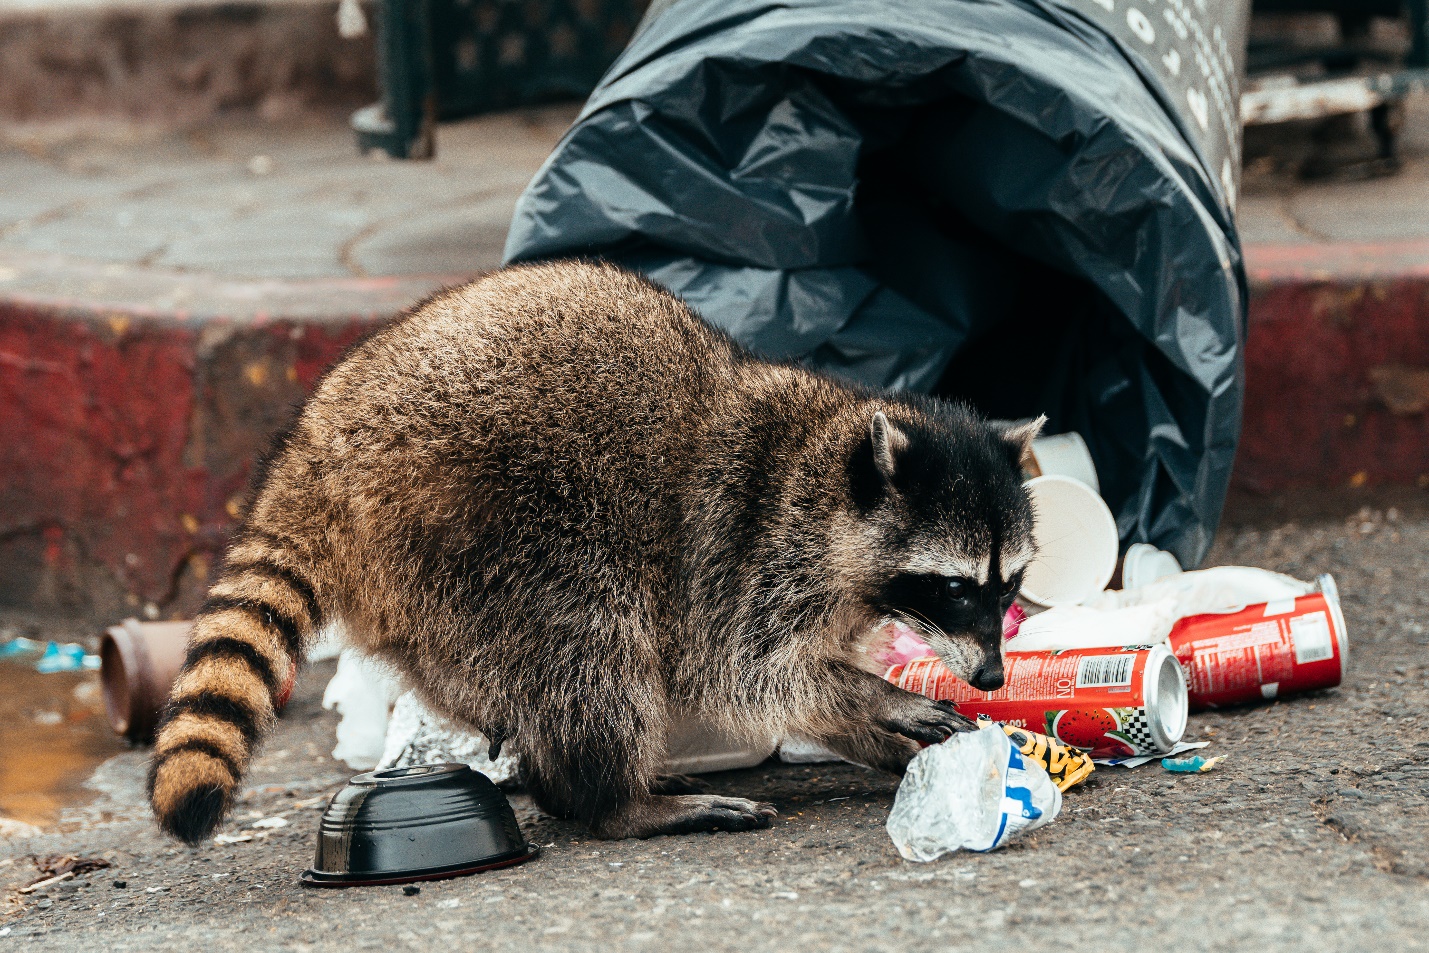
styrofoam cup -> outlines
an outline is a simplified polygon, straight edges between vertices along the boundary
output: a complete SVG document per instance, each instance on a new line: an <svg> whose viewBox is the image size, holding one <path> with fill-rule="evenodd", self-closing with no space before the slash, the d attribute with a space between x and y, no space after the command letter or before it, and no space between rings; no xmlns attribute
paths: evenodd
<svg viewBox="0 0 1429 953"><path fill-rule="evenodd" d="M1059 475L1073 478L1099 492L1100 488L1095 466L1086 443L1079 433L1068 432L1036 438L1032 443L1031 453L1039 475Z"/></svg>
<svg viewBox="0 0 1429 953"><path fill-rule="evenodd" d="M1119 537L1112 513L1096 491L1077 479L1060 475L1046 475L1026 481L1036 520L1034 531L1039 550L1037 557L1027 568L1021 594L1028 602L1046 607L1078 604L1105 590L1115 571L1119 550Z"/></svg>

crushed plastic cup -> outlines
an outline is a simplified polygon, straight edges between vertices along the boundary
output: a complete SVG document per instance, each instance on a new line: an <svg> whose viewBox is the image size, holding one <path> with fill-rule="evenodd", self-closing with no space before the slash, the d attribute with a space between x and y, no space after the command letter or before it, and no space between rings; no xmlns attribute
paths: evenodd
<svg viewBox="0 0 1429 953"><path fill-rule="evenodd" d="M1063 796L1042 766L1021 754L1001 727L992 724L975 731L956 734L945 742L925 748L913 759L898 790L885 828L899 852L906 860L926 862L961 849L984 852L999 848L1011 840L1053 821L1060 811Z"/></svg>

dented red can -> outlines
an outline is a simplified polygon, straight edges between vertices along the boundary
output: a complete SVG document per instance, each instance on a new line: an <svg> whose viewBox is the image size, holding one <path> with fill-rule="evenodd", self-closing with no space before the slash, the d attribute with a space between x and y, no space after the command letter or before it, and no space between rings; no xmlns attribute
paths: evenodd
<svg viewBox="0 0 1429 953"><path fill-rule="evenodd" d="M1194 616L1178 621L1168 641L1188 676L1190 703L1196 709L1248 703L1340 685L1348 660L1348 642L1334 579L1326 574L1317 580L1318 591L1295 598L1248 606L1238 611Z"/></svg>
<svg viewBox="0 0 1429 953"><path fill-rule="evenodd" d="M1034 730L1100 757L1152 755L1170 750L1184 735L1188 710L1186 681L1176 657L1163 645L1005 653L1005 685L996 692L982 692L955 677L938 658L917 659L888 669L884 678L900 687L931 698L953 702L960 713L972 718L983 715L1001 723Z"/></svg>

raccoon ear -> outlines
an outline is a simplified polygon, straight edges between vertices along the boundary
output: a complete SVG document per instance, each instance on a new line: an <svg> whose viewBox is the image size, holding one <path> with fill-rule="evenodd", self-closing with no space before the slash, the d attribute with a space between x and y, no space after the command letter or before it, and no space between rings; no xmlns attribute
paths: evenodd
<svg viewBox="0 0 1429 953"><path fill-rule="evenodd" d="M877 411L870 420L870 437L875 467L885 480L892 480L896 467L896 456L908 446L908 438L903 432L889 422L882 411Z"/></svg>
<svg viewBox="0 0 1429 953"><path fill-rule="evenodd" d="M1047 421L1047 417L1042 415L1033 420L1009 425L1000 429L999 436L1009 448L1013 465L1019 469L1026 469L1032 458L1032 443L1040 434Z"/></svg>

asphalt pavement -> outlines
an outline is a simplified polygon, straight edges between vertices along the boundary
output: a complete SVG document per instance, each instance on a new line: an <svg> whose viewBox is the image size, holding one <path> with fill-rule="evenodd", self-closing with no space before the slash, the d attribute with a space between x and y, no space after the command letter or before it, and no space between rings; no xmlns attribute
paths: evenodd
<svg viewBox="0 0 1429 953"><path fill-rule="evenodd" d="M1222 533L1211 562L1263 566L1307 578L1328 571L1338 578L1352 644L1350 674L1341 688L1243 709L1193 715L1187 737L1212 741L1204 753L1227 756L1210 774L1174 777L1155 763L1133 770L1103 768L1068 795L1056 822L999 852L917 864L901 861L883 829L896 780L848 765L783 765L705 776L711 790L774 802L781 812L772 830L605 843L538 813L523 793L512 797L526 837L544 846L542 857L519 868L427 884L413 897L394 886L331 891L301 887L323 801L352 773L330 757L335 719L318 704L329 665L308 671L279 731L257 759L241 803L222 833L250 839L189 849L157 835L143 802L144 750L127 751L106 762L92 778L93 799L70 808L43 833L0 839L0 946L48 950L312 950L473 948L507 950L697 949L702 950L1414 950L1429 946L1429 740L1424 730L1429 689L1429 509L1421 492L1390 497L1343 494L1304 501L1264 500L1241 505ZM97 856L113 865L29 895L13 890L39 875L30 856ZM285 826L253 826L278 816Z"/></svg>

